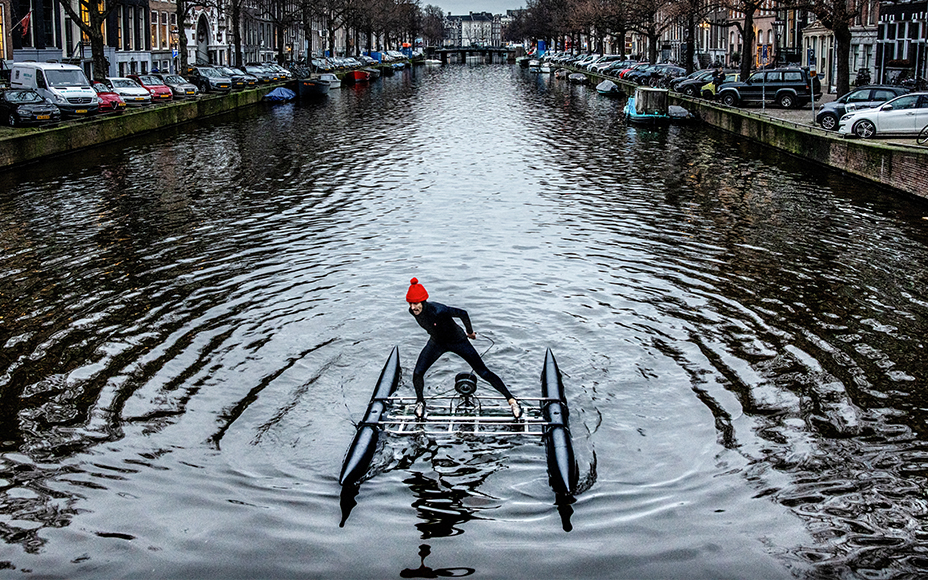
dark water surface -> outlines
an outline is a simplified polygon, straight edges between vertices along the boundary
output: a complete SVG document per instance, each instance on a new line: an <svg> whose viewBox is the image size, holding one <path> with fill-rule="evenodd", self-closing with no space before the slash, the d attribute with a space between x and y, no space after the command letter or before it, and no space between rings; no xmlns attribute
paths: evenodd
<svg viewBox="0 0 928 580"><path fill-rule="evenodd" d="M455 67L414 71L331 95L324 104L257 107L235 115L0 175L0 563L0 575L72 578L389 578L418 576L671 578L912 577L928 573L926 382L928 208L703 128L635 129L619 121L621 102L510 67ZM468 309L487 362L519 396L536 396L545 348L552 348L564 373L582 489L566 522L554 505L542 447L528 440L388 440L343 527L337 472L391 346L400 347L404 393L411 393L411 369L425 338L402 300L410 277L418 276L434 300ZM446 390L464 363L446 356L426 378L431 392Z"/></svg>

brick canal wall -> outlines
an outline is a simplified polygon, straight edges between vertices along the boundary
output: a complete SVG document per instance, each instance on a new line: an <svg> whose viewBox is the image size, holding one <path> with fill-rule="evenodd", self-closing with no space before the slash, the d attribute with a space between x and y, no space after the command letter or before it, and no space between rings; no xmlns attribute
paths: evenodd
<svg viewBox="0 0 928 580"><path fill-rule="evenodd" d="M924 199L928 199L928 147L914 147L869 140L847 139L832 133L826 134L802 125L770 118L740 109L720 106L708 101L672 96L671 102L699 115L702 121L725 131L786 152L806 160L868 180Z"/></svg>
<svg viewBox="0 0 928 580"><path fill-rule="evenodd" d="M265 94L276 87L271 86L221 95L205 95L189 101L178 101L168 104L130 109L119 115L108 115L88 120L68 121L56 127L36 129L4 129L0 135L0 168L15 166L66 153L107 143L191 121L217 115L259 103Z"/></svg>

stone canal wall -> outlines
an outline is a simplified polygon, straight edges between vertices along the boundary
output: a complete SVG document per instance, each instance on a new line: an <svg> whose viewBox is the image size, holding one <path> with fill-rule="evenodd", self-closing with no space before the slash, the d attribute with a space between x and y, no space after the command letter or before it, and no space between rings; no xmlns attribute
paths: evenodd
<svg viewBox="0 0 928 580"><path fill-rule="evenodd" d="M834 133L824 133L806 126L751 113L740 109L721 106L707 101L676 96L671 98L671 102L698 114L704 122L731 133L784 151L802 158L924 199L928 199L928 148L894 144L889 142L843 138Z"/></svg>
<svg viewBox="0 0 928 580"><path fill-rule="evenodd" d="M20 165L41 159L107 143L148 132L254 105L261 101L264 95L275 87L271 86L220 95L204 95L192 100L127 110L123 114L102 116L89 120L79 120L66 122L56 127L37 129L4 129L0 134L0 168Z"/></svg>

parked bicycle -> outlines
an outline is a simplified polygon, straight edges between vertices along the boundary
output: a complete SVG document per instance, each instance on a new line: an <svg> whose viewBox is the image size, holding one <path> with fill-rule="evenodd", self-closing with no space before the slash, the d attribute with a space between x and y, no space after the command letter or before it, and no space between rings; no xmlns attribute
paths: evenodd
<svg viewBox="0 0 928 580"><path fill-rule="evenodd" d="M916 138L917 145L926 145L928 142L928 125L926 125L920 132Z"/></svg>

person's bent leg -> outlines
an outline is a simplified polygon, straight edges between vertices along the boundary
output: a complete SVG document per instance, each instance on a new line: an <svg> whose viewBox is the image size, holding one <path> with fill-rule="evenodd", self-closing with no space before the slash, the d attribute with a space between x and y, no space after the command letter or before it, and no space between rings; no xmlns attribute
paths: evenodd
<svg viewBox="0 0 928 580"><path fill-rule="evenodd" d="M479 376L488 382L509 401L515 399L503 382L500 377L488 369L471 343L465 340L459 343L455 343L450 350L465 360Z"/></svg>
<svg viewBox="0 0 928 580"><path fill-rule="evenodd" d="M420 353L415 366L413 374L413 384L416 394L417 403L424 403L424 375L428 370L438 359L446 351L431 339L429 340Z"/></svg>

